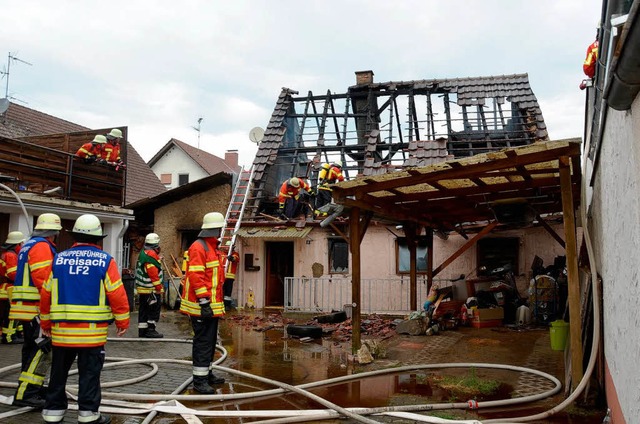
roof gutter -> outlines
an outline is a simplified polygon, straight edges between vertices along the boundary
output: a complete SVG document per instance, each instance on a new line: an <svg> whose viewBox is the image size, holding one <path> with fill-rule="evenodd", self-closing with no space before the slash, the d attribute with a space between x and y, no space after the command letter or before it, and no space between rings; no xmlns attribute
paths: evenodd
<svg viewBox="0 0 640 424"><path fill-rule="evenodd" d="M615 25L617 19L619 25L626 17L626 23L623 27L619 46L616 50L621 52L618 56L614 56L611 66L611 70L608 74L605 88L604 97L611 108L622 111L630 109L631 105L640 91L640 50L636 46L640 45L640 24L637 22L640 5L640 1L634 1L629 11L628 15L611 19L611 24Z"/></svg>

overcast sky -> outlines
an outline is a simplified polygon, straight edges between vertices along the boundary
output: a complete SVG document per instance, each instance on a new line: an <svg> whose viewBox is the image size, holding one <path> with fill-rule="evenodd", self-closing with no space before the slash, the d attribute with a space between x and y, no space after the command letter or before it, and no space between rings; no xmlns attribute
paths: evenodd
<svg viewBox="0 0 640 424"><path fill-rule="evenodd" d="M10 70L9 93L29 107L92 128L128 126L130 141L145 160L149 160L172 136L197 147L197 119L202 116L200 148L222 157L227 149L239 149L241 164L249 166L257 148L247 137L251 127L266 127L282 86L306 93L346 92L355 82L354 71L372 69L377 82L529 73L530 84L539 101L551 138L582 137L585 93L578 88L587 46L594 40L601 7L601 0L418 0L345 0L309 1L297 0L159 1L20 1L3 1L0 16L0 70L6 68L8 52L33 65L12 61ZM6 79L2 80L0 97L4 97Z"/></svg>

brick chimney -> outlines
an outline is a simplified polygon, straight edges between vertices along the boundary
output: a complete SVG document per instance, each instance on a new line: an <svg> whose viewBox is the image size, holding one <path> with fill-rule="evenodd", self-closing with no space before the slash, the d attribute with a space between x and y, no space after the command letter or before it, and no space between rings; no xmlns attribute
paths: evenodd
<svg viewBox="0 0 640 424"><path fill-rule="evenodd" d="M355 72L356 76L356 85L366 85L371 84L373 83L373 79L374 73L372 70L367 70L365 71L357 71Z"/></svg>
<svg viewBox="0 0 640 424"><path fill-rule="evenodd" d="M238 152L237 150L229 150L225 152L224 162L229 166L229 167L235 170L238 166L239 157Z"/></svg>

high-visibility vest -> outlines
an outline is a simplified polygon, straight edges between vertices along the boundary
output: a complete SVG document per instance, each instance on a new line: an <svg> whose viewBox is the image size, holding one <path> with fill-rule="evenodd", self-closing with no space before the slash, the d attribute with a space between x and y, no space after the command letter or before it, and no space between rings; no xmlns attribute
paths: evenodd
<svg viewBox="0 0 640 424"><path fill-rule="evenodd" d="M9 299L9 287L13 286L13 280L15 279L15 275L17 271L17 257L18 255L14 249L6 250L0 253L0 299ZM18 252L19 248L17 248Z"/></svg>
<svg viewBox="0 0 640 424"><path fill-rule="evenodd" d="M180 305L180 311L185 314L192 316L201 316L201 309L197 299L206 298L210 299L210 305L213 312L214 316L222 316L225 312L223 296L224 272L220 259L222 254L217 248L218 244L218 240L214 238L197 239L190 247L188 251L188 259L187 268L182 298Z"/></svg>
<svg viewBox="0 0 640 424"><path fill-rule="evenodd" d="M45 281L34 282L32 273L38 271L48 276L50 273L52 259L56 252L54 247L48 239L41 237L34 237L23 244L18 256L18 264L11 299L11 306L9 319L28 321L32 320L39 312L39 306L40 296L38 287L42 285ZM30 255L35 246L40 243L44 243L49 248L41 249L35 253Z"/></svg>
<svg viewBox="0 0 640 424"><path fill-rule="evenodd" d="M48 323L54 323L51 327L52 341L55 346L99 346L106 343L108 324L115 319L121 322L129 320L129 307L125 289L122 283L115 260L108 254L95 245L89 244L75 244L71 248L56 255L53 262L51 277L43 287L42 295L43 299L42 321Z"/></svg>
<svg viewBox="0 0 640 424"><path fill-rule="evenodd" d="M336 166L326 163L321 166L321 168L318 179L318 189L325 190L331 190L328 184L333 184L340 181L344 180L341 169Z"/></svg>
<svg viewBox="0 0 640 424"><path fill-rule="evenodd" d="M598 53L598 48L599 44L597 39L588 47L586 57L583 66L583 71L589 78L593 78L595 75Z"/></svg>
<svg viewBox="0 0 640 424"><path fill-rule="evenodd" d="M139 294L149 294L155 292L159 292L162 290L163 272L162 267L160 263L158 254L151 249L141 251L136 266L135 275L136 289Z"/></svg>

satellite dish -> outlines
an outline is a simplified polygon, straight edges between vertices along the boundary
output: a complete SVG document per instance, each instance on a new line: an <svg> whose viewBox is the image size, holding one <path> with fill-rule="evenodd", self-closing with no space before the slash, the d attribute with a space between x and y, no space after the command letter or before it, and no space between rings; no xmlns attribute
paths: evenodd
<svg viewBox="0 0 640 424"><path fill-rule="evenodd" d="M249 139L253 142L257 144L259 144L262 140L264 136L264 131L265 130L260 127L255 127L250 130L249 137Z"/></svg>
<svg viewBox="0 0 640 424"><path fill-rule="evenodd" d="M3 114L8 108L10 103L8 99L7 98L4 98L0 99L0 114Z"/></svg>

